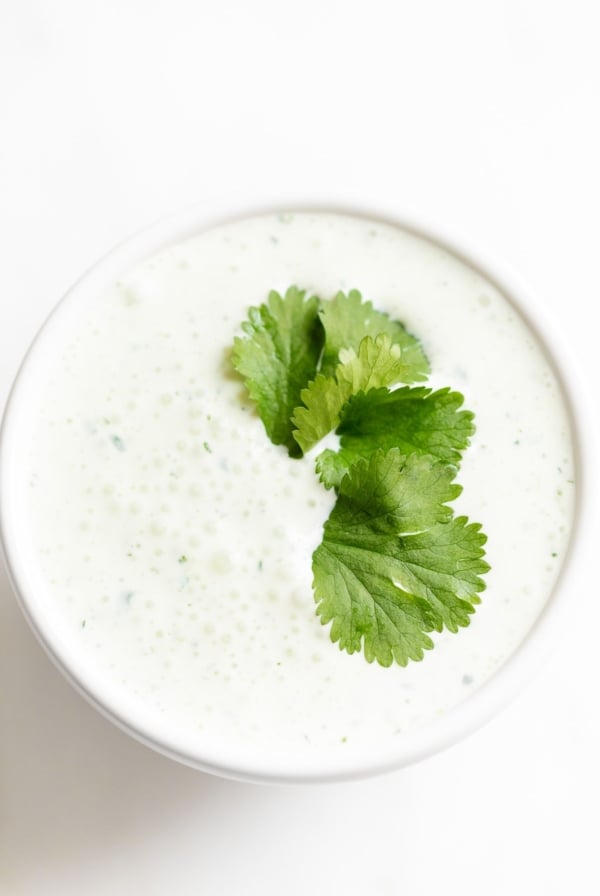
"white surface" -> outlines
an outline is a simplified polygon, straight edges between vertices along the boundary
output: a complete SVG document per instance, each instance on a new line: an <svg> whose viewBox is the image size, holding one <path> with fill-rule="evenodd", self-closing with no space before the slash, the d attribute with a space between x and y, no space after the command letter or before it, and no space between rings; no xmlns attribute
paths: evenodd
<svg viewBox="0 0 600 896"><path fill-rule="evenodd" d="M521 271L554 312L593 383L600 375L596 331L600 129L596 112L600 82L597 9L593 2L402 2L176 2L37 3L6 0L0 14L0 228L3 280L0 308L0 402L38 323L80 272L118 239L165 212L207 196L231 194L249 178L292 193L344 190L395 199L400 210L437 220L444 229L470 232ZM0 888L1 896L161 894L397 893L526 894L596 894L600 885L596 848L600 734L597 691L600 612L593 567L580 570L580 588L574 595L574 624L559 652L516 704L470 740L420 765L374 781L297 790L253 787L209 778L148 752L94 713L55 672L21 619L3 574L0 583Z"/></svg>

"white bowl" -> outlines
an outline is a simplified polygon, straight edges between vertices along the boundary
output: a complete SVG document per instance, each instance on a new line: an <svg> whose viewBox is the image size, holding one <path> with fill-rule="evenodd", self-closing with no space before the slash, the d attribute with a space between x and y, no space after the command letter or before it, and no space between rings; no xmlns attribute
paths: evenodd
<svg viewBox="0 0 600 896"><path fill-rule="evenodd" d="M503 266L490 262L479 250L473 251L422 224L397 217L394 210L327 203L287 202L260 208L195 208L161 222L124 242L96 264L66 295L39 332L22 365L7 404L0 436L0 535L12 584L23 612L42 646L71 683L106 717L144 743L170 757L207 772L254 781L306 782L344 779L379 773L419 760L459 740L486 722L523 687L569 622L569 603L576 598L572 585L575 570L583 563L591 536L591 508L596 491L593 466L594 414L572 357L546 313L517 278ZM130 695L82 661L72 642L54 622L51 604L44 599L44 587L33 571L35 567L24 547L28 521L14 489L23 446L27 444L33 427L32 401L46 362L54 355L59 335L71 326L78 305L91 299L139 261L168 245L228 220L259 213L292 209L333 211L386 221L414 232L448 249L494 283L525 319L547 351L563 389L570 412L574 441L577 499L569 548L555 589L523 643L491 679L460 704L423 729L405 734L391 746L345 754L333 761L313 754L292 766L284 757L274 760L234 744L214 755L207 750L200 755L185 739L156 724Z"/></svg>

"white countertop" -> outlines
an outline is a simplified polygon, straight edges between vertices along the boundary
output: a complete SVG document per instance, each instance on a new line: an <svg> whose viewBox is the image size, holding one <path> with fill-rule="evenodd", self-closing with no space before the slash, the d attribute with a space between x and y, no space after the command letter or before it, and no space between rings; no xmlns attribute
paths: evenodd
<svg viewBox="0 0 600 896"><path fill-rule="evenodd" d="M598 10L592 0L476 2L309 0L296 4L266 0L109 0L102 4L6 0L0 12L0 234L3 286L0 296L0 407L35 330L72 281L114 243L161 215L207 197L235 195L249 181L289 196L338 193L396 202L399 211L469 235L517 269L553 313L591 382L600 383L597 336L600 157ZM574 624L542 673L510 708L470 739L419 765L370 781L295 789L245 785L207 777L154 754L107 723L71 689L37 646L0 571L0 896L154 896L354 894L448 893L475 896L594 894L600 891L597 851L600 733L598 705L600 606L592 559L572 595Z"/></svg>

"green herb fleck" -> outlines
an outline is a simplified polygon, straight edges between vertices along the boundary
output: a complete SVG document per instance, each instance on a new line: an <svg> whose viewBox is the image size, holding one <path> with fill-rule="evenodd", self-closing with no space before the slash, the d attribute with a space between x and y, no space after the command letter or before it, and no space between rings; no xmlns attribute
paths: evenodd
<svg viewBox="0 0 600 896"><path fill-rule="evenodd" d="M125 451L125 443L119 435L113 434L111 437L111 441L112 443L118 451L123 452Z"/></svg>

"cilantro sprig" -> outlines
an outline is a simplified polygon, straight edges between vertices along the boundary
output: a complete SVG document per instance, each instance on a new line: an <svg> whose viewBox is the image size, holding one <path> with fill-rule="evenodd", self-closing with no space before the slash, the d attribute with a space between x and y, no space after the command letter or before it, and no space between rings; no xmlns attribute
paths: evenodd
<svg viewBox="0 0 600 896"><path fill-rule="evenodd" d="M413 384L426 380L430 365L418 340L399 323L367 303L355 289L326 301L291 286L283 296L271 291L267 303L251 309L233 348L232 363L243 378L271 441L286 446L291 457L300 458L332 431L339 435L339 450L323 450L316 460L316 470L325 487L336 489L336 504L324 526L322 542L313 554L313 583L317 614L323 624L331 623L330 638L349 654L363 650L366 660L386 666L420 660L433 643L429 633L447 628L451 633L469 624L489 567L483 558L486 538L479 524L454 516L450 504L462 490L455 480L460 460L474 432L473 413L462 408L464 396L447 388L435 390Z"/></svg>
<svg viewBox="0 0 600 896"><path fill-rule="evenodd" d="M333 375L338 363L340 351L347 348L357 351L361 342L365 336L377 337L382 334L389 336L390 342L400 347L405 365L411 372L411 377L404 382L425 381L430 371L429 364L419 341L407 331L403 324L390 318L387 314L375 309L370 301L363 301L361 294L358 290L351 290L346 294L340 290L332 300L320 302L320 315L325 331L325 341L320 371L326 376Z"/></svg>
<svg viewBox="0 0 600 896"><path fill-rule="evenodd" d="M269 295L267 304L250 308L247 321L241 325L247 338L237 337L234 342L232 359L235 369L243 376L250 396L254 400L268 435L273 443L285 445L292 456L299 456L300 449L293 435L292 414L300 402L300 394L307 382L315 377L324 342L324 332L319 316L320 302L315 296L305 300L306 293L292 286L283 297L273 290Z"/></svg>
<svg viewBox="0 0 600 896"><path fill-rule="evenodd" d="M332 622L331 639L351 654L363 648L366 659L388 667L394 660L401 665L423 658L423 651L434 646L427 633L466 626L484 585L480 576L488 567L482 560L484 538L477 524L468 524L465 517L454 518L446 502L454 498L458 490L450 485L454 469L430 457L403 456L397 448L376 452L368 459L355 463L340 484L336 505L324 527L323 540L313 556L314 587L318 614L324 624Z"/></svg>
<svg viewBox="0 0 600 896"><path fill-rule="evenodd" d="M297 428L293 433L294 437L304 454L340 424L343 409L351 398L385 386L393 385L399 382L411 382L414 374L410 364L405 361L400 345L393 343L387 334L380 334L375 339L366 335L361 341L356 352L351 348L340 349L339 362L330 377L320 373L300 394L302 405L295 409L292 419Z"/></svg>
<svg viewBox="0 0 600 896"><path fill-rule="evenodd" d="M367 395L363 392L351 398L344 407L337 430L340 437L340 448L337 452L327 449L317 457L316 467L322 482L327 488L338 486L354 462L361 458L367 458L378 449L398 447L405 454L417 453L430 456L447 463L457 465L475 430L473 413L467 410L460 410L464 400L462 395L447 388L435 392L425 387L403 387L393 391L378 389Z"/></svg>

